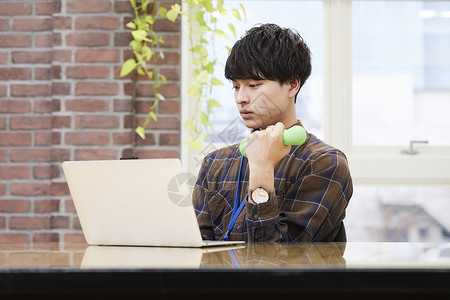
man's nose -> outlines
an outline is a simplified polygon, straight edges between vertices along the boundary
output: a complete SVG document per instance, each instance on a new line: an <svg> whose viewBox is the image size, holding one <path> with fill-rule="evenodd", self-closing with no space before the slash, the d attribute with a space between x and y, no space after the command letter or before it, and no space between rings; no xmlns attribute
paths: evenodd
<svg viewBox="0 0 450 300"><path fill-rule="evenodd" d="M237 104L249 103L250 101L250 97L248 91L244 88L241 87L238 91L236 96L236 100Z"/></svg>

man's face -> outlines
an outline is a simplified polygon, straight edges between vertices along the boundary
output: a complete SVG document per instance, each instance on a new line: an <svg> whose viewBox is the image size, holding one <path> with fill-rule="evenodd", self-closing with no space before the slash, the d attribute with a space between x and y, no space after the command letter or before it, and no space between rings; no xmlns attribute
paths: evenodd
<svg viewBox="0 0 450 300"><path fill-rule="evenodd" d="M279 81L265 80L238 79L233 81L234 95L238 110L245 124L249 128L265 128L278 122L282 122L286 119L290 101L294 100L289 98L289 94L290 85L288 82L280 85Z"/></svg>

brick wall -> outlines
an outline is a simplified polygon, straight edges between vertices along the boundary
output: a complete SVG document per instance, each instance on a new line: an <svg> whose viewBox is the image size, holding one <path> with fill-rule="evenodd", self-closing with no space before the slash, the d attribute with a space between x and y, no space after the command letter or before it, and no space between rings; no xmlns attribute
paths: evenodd
<svg viewBox="0 0 450 300"><path fill-rule="evenodd" d="M81 230L61 167L61 162L67 160L115 159L131 154L132 127L131 86L129 78L119 78L120 65L131 55L128 45L131 35L124 25L133 17L129 0L59 0L7 1L1 0L0 5L0 242L84 241ZM180 157L180 21L174 23L159 19L155 24L155 29L163 34L165 41L164 47L165 58L159 61L158 67L168 80L159 90L167 100L160 104L157 112L158 122L150 124L145 142L137 138L137 155L141 158ZM144 119L152 100L152 81L141 79L138 88L138 122ZM169 8L173 1L158 1L157 5L163 5Z"/></svg>

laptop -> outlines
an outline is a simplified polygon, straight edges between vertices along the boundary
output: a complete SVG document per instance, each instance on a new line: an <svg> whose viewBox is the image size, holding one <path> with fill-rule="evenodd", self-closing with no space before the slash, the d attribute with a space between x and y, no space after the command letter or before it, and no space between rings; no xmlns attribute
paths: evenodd
<svg viewBox="0 0 450 300"><path fill-rule="evenodd" d="M193 187L195 183L195 176L183 173L180 159L131 159L129 160L71 161L62 162L62 166L82 229L85 239L89 245L142 246L197 247L219 246L243 243L245 241L206 241L202 240L191 198Z"/></svg>

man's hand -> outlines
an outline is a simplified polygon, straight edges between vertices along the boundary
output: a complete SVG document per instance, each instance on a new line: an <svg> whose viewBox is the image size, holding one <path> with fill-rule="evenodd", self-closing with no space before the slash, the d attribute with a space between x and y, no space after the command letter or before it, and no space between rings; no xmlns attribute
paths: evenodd
<svg viewBox="0 0 450 300"><path fill-rule="evenodd" d="M285 156L289 153L291 146L284 146L283 141L282 134L285 128L283 123L279 122L277 124L269 126L264 130L256 131L251 134L248 138L246 151L250 170L249 189L252 190L258 187L262 187L268 191L273 191L274 187L274 166Z"/></svg>

